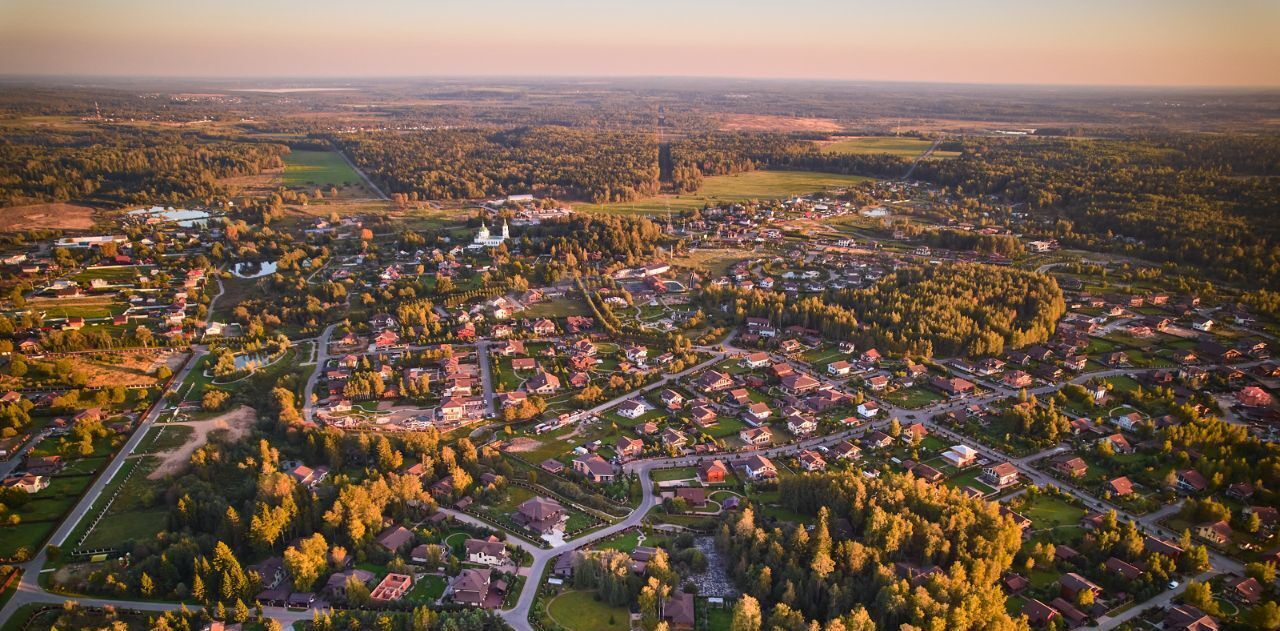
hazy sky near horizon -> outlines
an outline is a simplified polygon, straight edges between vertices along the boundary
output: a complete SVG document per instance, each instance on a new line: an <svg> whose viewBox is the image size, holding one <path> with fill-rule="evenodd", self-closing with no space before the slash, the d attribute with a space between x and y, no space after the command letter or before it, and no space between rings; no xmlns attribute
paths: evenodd
<svg viewBox="0 0 1280 631"><path fill-rule="evenodd" d="M867 2L859 0L462 0L207 0L0 0L0 74L234 77L323 77L469 75L713 76L1004 83L1243 86L1280 86L1280 0L914 0Z"/></svg>

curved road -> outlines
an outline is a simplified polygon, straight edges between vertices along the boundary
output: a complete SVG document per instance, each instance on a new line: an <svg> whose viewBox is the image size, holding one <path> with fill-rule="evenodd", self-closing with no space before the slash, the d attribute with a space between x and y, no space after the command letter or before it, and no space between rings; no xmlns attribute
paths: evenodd
<svg viewBox="0 0 1280 631"><path fill-rule="evenodd" d="M1018 394L1016 390L989 381L985 384L992 392L981 396L956 399L915 411L880 402L887 413L882 420L835 433L751 452L773 457L838 442L885 425L889 418L918 419L934 433L972 446L987 459L1011 462L1025 478L1041 486L1053 484L1094 508L1115 508L1119 517L1137 522L1144 530L1175 539L1177 535L1157 523L1177 506L1143 516L1132 515L1030 466L1035 461L1062 451L1058 446L1021 458L1011 458L975 440L958 435L928 419L973 404L985 404ZM528 619L548 563L559 556L641 524L656 502L650 473L655 469L695 465L708 458L731 458L739 454L731 453L634 460L623 465L623 470L640 476L642 495L640 505L616 523L548 549L513 536L507 541L528 551L532 558L524 587L514 607L498 612L509 625L520 631L533 631ZM163 406L158 403L49 541L57 545L63 543L158 417ZM67 597L45 591L36 579L47 558L43 548L32 561L22 565L24 572L16 593L0 613L0 621L7 621L20 606L31 603L59 603ZM589 413L597 413L625 400L722 361L727 355L743 350L731 346L732 335L717 349L700 347L714 357L679 373L669 374L648 386L590 409ZM112 606L150 611L164 611L178 608L172 603L117 600L86 597L73 599L86 606ZM1111 629L1149 606L1167 603L1182 590L1169 590L1117 617L1099 619L1100 628ZM312 618L310 612L265 606L263 614L286 625ZM1110 369L1078 375L1065 383L1081 383L1092 378L1148 372L1155 369ZM1241 563L1211 552L1214 568L1197 579L1225 570L1241 572ZM170 391L177 387L208 349L196 346L192 356L173 381ZM334 329L331 324L318 339L318 373L327 359L328 341ZM459 520L492 528L483 521L444 507L440 510ZM1030 393L1040 395L1056 391L1062 384L1026 389ZM310 381L303 408L309 420L312 413ZM983 381L975 376L964 374L968 379Z"/></svg>

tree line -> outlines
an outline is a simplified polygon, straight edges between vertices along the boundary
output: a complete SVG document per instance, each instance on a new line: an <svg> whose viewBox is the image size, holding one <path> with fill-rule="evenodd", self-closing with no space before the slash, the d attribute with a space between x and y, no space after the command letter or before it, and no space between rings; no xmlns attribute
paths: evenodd
<svg viewBox="0 0 1280 631"><path fill-rule="evenodd" d="M1027 271L977 264L961 263L937 265L914 265L899 269L866 288L829 290L822 294L795 299L778 292L710 286L698 294L697 302L710 313L727 306L731 318L739 322L748 317L766 317L776 326L800 325L820 331L825 337L854 342L863 348L876 348L884 352L926 357L963 355L970 356L1001 355L1005 350L1048 341L1066 308L1062 292L1051 277Z"/></svg>

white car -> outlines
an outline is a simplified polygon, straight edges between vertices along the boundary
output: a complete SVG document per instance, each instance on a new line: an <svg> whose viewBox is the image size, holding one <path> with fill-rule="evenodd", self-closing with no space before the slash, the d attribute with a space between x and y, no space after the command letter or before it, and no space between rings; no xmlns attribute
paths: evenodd
<svg viewBox="0 0 1280 631"><path fill-rule="evenodd" d="M1180 585L1179 581L1175 580L1171 580L1168 585L1169 589L1175 589L1179 587Z"/></svg>

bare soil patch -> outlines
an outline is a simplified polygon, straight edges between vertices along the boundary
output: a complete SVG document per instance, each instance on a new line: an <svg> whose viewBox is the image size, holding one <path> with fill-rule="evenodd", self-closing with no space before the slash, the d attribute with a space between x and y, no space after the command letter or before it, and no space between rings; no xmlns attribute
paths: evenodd
<svg viewBox="0 0 1280 631"><path fill-rule="evenodd" d="M93 216L94 209L86 206L64 203L47 203L8 207L0 210L0 231L15 231L33 229L89 230L94 224Z"/></svg>
<svg viewBox="0 0 1280 631"><path fill-rule="evenodd" d="M167 354L138 352L114 354L116 358L121 359L120 363L109 363L91 359L78 362L80 368L88 374L88 385L92 387L113 386L152 385L157 382L153 373L160 365L167 365L172 373L176 373L183 364L187 356L183 353L171 353Z"/></svg>
<svg viewBox="0 0 1280 631"><path fill-rule="evenodd" d="M504 450L513 453L518 453L531 451L542 445L541 442L534 439L523 437L516 437L508 441Z"/></svg>
<svg viewBox="0 0 1280 631"><path fill-rule="evenodd" d="M242 406L217 417L202 421L189 421L176 423L192 428L194 432L188 442L173 450L157 454L162 459L160 464L148 475L148 479L157 480L180 472L188 465L190 456L197 449L207 443L210 433L221 430L227 430L229 440L236 440L246 434L256 418L255 410L247 406Z"/></svg>
<svg viewBox="0 0 1280 631"><path fill-rule="evenodd" d="M218 180L219 184L227 187L233 195L256 197L268 195L281 185L284 168L279 168L265 170L256 175L251 175L222 178Z"/></svg>
<svg viewBox="0 0 1280 631"><path fill-rule="evenodd" d="M834 120L827 118L803 118L772 115L738 114L726 114L721 117L721 129L729 131L805 131L832 132L841 130L843 126Z"/></svg>

